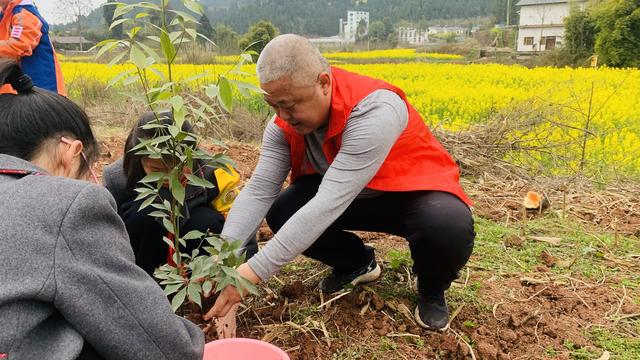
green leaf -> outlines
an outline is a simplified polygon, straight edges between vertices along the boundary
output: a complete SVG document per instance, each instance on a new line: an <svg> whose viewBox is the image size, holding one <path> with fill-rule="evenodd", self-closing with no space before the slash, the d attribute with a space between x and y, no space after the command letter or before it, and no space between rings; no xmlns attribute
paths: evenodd
<svg viewBox="0 0 640 360"><path fill-rule="evenodd" d="M161 12L162 10L159 6L153 3L147 2L141 2L134 5L137 7L151 10L155 10L157 12Z"/></svg>
<svg viewBox="0 0 640 360"><path fill-rule="evenodd" d="M185 193L185 188L180 181L179 177L174 173L172 173L170 177L170 188L172 195L177 202L181 205L184 205Z"/></svg>
<svg viewBox="0 0 640 360"><path fill-rule="evenodd" d="M200 3L196 1L188 0L184 0L183 4L186 8L195 13L199 15L201 15L204 13L204 9L201 3Z"/></svg>
<svg viewBox="0 0 640 360"><path fill-rule="evenodd" d="M178 283L180 284L175 284L169 285L164 288L164 294L168 296L178 291L184 284Z"/></svg>
<svg viewBox="0 0 640 360"><path fill-rule="evenodd" d="M217 292L216 293L221 291L229 285L231 284L232 280L230 277L223 277L217 284L215 292Z"/></svg>
<svg viewBox="0 0 640 360"><path fill-rule="evenodd" d="M211 281L205 281L202 285L202 290L204 294L210 294L213 288Z"/></svg>
<svg viewBox="0 0 640 360"><path fill-rule="evenodd" d="M174 45L166 31L163 30L160 35L160 41L162 50L165 56L165 58L168 62L172 62L175 57L177 52Z"/></svg>
<svg viewBox="0 0 640 360"><path fill-rule="evenodd" d="M206 36L200 33L198 33L197 36L203 39L214 46L217 46L215 42L214 42Z"/></svg>
<svg viewBox="0 0 640 360"><path fill-rule="evenodd" d="M190 231L182 237L183 239L188 240L198 239L202 238L205 234L202 232L195 230L191 230L193 231Z"/></svg>
<svg viewBox="0 0 640 360"><path fill-rule="evenodd" d="M153 211L147 215L155 218L165 218L169 216L167 213L157 210L159 211Z"/></svg>
<svg viewBox="0 0 640 360"><path fill-rule="evenodd" d="M128 5L122 4L118 4L118 5L114 11L113 18L111 19L116 19L120 17L121 17L129 12L135 8L132 4Z"/></svg>
<svg viewBox="0 0 640 360"><path fill-rule="evenodd" d="M243 53L240 55L246 62L250 63L254 62L253 61L252 55L247 53Z"/></svg>
<svg viewBox="0 0 640 360"><path fill-rule="evenodd" d="M155 197L150 197L144 201L141 205L138 211L145 209L147 207L153 203L155 199Z"/></svg>
<svg viewBox="0 0 640 360"><path fill-rule="evenodd" d="M109 67L111 67L118 63L120 63L122 60L127 54L126 52L121 52L121 53L114 57L108 64Z"/></svg>
<svg viewBox="0 0 640 360"><path fill-rule="evenodd" d="M239 290L246 290L250 293L254 295L258 295L258 290L256 286L252 283L240 275L238 278L238 283L237 281L236 286ZM244 291L240 291L240 294L244 293L242 292Z"/></svg>
<svg viewBox="0 0 640 360"><path fill-rule="evenodd" d="M218 96L219 92L219 87L216 85L212 85L205 87L205 92L207 96L213 99L214 98Z"/></svg>
<svg viewBox="0 0 640 360"><path fill-rule="evenodd" d="M218 85L219 89L218 99L220 104L226 111L231 112L232 107L233 103L232 94L232 89L231 85L229 81L226 77L221 77Z"/></svg>
<svg viewBox="0 0 640 360"><path fill-rule="evenodd" d="M187 288L187 291L190 299L194 302L200 307L202 307L201 298L201 293L202 289L200 284L196 283L190 283Z"/></svg>
<svg viewBox="0 0 640 360"><path fill-rule="evenodd" d="M146 17L150 17L152 15L146 12L141 12L139 13L135 16L135 19L141 19Z"/></svg>
<svg viewBox="0 0 640 360"><path fill-rule="evenodd" d="M162 58L161 57L153 48L146 44L142 42L138 42L137 45L139 45L147 54L147 56L153 58L156 63L158 63L162 62Z"/></svg>
<svg viewBox="0 0 640 360"><path fill-rule="evenodd" d="M163 179L166 175L166 174L159 172L152 172L139 181L141 183L155 183Z"/></svg>
<svg viewBox="0 0 640 360"><path fill-rule="evenodd" d="M96 45L96 48L100 48L97 53L95 57L97 59L101 58L106 52L110 51L117 46L120 42L116 40L106 40L101 42Z"/></svg>
<svg viewBox="0 0 640 360"><path fill-rule="evenodd" d="M174 227L172 223L166 218L163 218L162 221L163 225L167 231L173 234L175 233Z"/></svg>
<svg viewBox="0 0 640 360"><path fill-rule="evenodd" d="M123 24L132 20L133 19L125 18L121 18L123 19L119 19L112 22L109 28L109 30L114 30L112 29L118 26L118 25Z"/></svg>
<svg viewBox="0 0 640 360"><path fill-rule="evenodd" d="M122 72L108 82L107 87L108 88L112 87L113 86L119 82L125 77L131 74L134 70L128 70L123 72ZM126 55L126 53L122 53L125 55Z"/></svg>
<svg viewBox="0 0 640 360"><path fill-rule="evenodd" d="M189 23L198 24L198 22L196 18L186 12L174 10L170 10L169 12L175 14L176 16L174 20L178 20L181 23Z"/></svg>
<svg viewBox="0 0 640 360"><path fill-rule="evenodd" d="M175 137L174 138L178 137L181 131L180 130L177 126L173 125L171 125L167 128L171 136Z"/></svg>
<svg viewBox="0 0 640 360"><path fill-rule="evenodd" d="M138 75L133 75L123 80L123 85L127 86L132 84L138 82L140 79Z"/></svg>
<svg viewBox="0 0 640 360"><path fill-rule="evenodd" d="M266 92L260 88L260 87L250 83L236 80L232 80L231 82L237 87L240 89L246 89L253 92L260 94L266 94Z"/></svg>
<svg viewBox="0 0 640 360"><path fill-rule="evenodd" d="M166 78L164 74L160 70L155 68L156 67L152 67L148 69L153 72L161 81L165 81Z"/></svg>
<svg viewBox="0 0 640 360"><path fill-rule="evenodd" d="M171 136L167 135L162 135L164 136L159 136L154 138L150 140L148 145L157 145L166 142L171 139Z"/></svg>
<svg viewBox="0 0 640 360"><path fill-rule="evenodd" d="M187 290L186 288L183 288L175 295L174 296L171 303L173 311L176 312L179 307L183 304L186 296Z"/></svg>
<svg viewBox="0 0 640 360"><path fill-rule="evenodd" d="M177 95L171 98L169 102L170 102L172 106L174 111L180 111L184 105L184 101L182 97Z"/></svg>
<svg viewBox="0 0 640 360"><path fill-rule="evenodd" d="M130 59L133 64L137 67L141 69L143 69L147 67L147 58L145 54L140 47L135 44L133 44L131 48L130 55Z"/></svg>
<svg viewBox="0 0 640 360"><path fill-rule="evenodd" d="M198 39L197 38L197 33L196 29L190 28L188 28L184 31L194 40Z"/></svg>
<svg viewBox="0 0 640 360"><path fill-rule="evenodd" d="M165 236L163 236L163 240L171 249L175 249L175 245L173 241L167 237Z"/></svg>
<svg viewBox="0 0 640 360"><path fill-rule="evenodd" d="M189 183L195 186L198 186L209 189L213 189L215 187L212 183L207 180L195 175L190 174L186 174L187 180L188 178Z"/></svg>

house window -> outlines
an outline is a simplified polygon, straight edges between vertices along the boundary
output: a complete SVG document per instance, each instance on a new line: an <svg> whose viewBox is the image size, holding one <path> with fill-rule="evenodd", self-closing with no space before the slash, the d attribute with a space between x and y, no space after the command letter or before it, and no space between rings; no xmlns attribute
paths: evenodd
<svg viewBox="0 0 640 360"><path fill-rule="evenodd" d="M542 36L540 42L540 44L546 44L546 37L544 36Z"/></svg>
<svg viewBox="0 0 640 360"><path fill-rule="evenodd" d="M531 37L525 37L524 40L524 45L533 45L533 39L535 38Z"/></svg>

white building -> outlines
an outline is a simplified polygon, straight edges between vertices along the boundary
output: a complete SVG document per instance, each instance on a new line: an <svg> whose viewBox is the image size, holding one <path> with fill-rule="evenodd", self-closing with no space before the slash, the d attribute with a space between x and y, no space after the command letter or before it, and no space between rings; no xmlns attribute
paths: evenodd
<svg viewBox="0 0 640 360"><path fill-rule="evenodd" d="M520 7L520 19L517 44L517 52L534 52L554 49L556 47L562 45L564 37L564 18L569 15L572 6L578 6L583 9L586 5L586 0L521 0L516 5Z"/></svg>
<svg viewBox="0 0 640 360"><path fill-rule="evenodd" d="M428 34L435 35L433 34L455 33L455 34L460 36L465 34L467 30L467 28L459 26L443 26L439 25L441 26L430 26L428 30Z"/></svg>
<svg viewBox="0 0 640 360"><path fill-rule="evenodd" d="M346 20L341 18L340 21L340 29L339 36L346 42L355 42L358 26L363 20L365 25L363 36L368 33L369 23L369 12L359 11L348 11Z"/></svg>
<svg viewBox="0 0 640 360"><path fill-rule="evenodd" d="M429 37L428 30L422 30L414 28L404 27L398 27L398 43L405 43L413 45L423 45L429 43Z"/></svg>

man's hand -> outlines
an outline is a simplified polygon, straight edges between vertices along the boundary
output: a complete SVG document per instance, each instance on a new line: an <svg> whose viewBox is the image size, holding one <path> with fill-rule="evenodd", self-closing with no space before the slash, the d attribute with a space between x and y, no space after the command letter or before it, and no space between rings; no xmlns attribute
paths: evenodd
<svg viewBox="0 0 640 360"><path fill-rule="evenodd" d="M240 302L243 298L236 287L229 285L221 291L214 305L204 317L205 320L209 320L214 317L222 317L226 315L234 305ZM260 282L259 278L247 263L243 263L238 269L239 274L252 283L256 284ZM244 295L246 295L246 290Z"/></svg>

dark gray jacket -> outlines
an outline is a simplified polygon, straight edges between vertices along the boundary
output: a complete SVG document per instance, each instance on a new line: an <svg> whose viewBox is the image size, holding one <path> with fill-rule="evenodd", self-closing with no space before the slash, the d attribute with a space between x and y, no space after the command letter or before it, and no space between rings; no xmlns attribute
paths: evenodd
<svg viewBox="0 0 640 360"><path fill-rule="evenodd" d="M45 175L0 174L0 359L4 353L9 360L116 359L121 360L202 359L204 336L197 326L174 314L166 297L159 286L143 270L136 266L125 228L115 209L115 201L106 189L86 182ZM0 168L30 172L43 172L28 161L0 154Z"/></svg>

